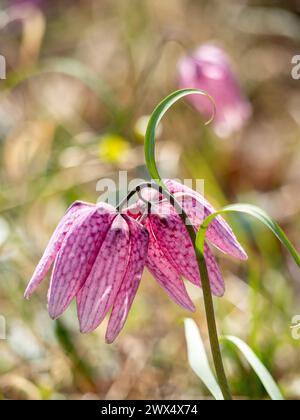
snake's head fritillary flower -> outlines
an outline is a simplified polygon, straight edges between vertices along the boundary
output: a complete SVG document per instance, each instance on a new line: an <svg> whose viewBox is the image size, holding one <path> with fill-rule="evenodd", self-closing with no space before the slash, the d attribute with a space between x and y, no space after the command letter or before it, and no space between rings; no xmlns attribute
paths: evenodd
<svg viewBox="0 0 300 420"><path fill-rule="evenodd" d="M59 318L76 296L77 309L81 332L86 333L92 331L98 327L108 312L112 308L106 334L106 342L112 342L120 332L125 322L140 282L147 256L148 242L148 232L140 223L125 214L120 214L110 205L103 203L96 205L76 201L68 210L57 227L41 259L25 292L25 297L29 298L45 277L54 262L48 295L48 308L50 316L54 319Z"/></svg>
<svg viewBox="0 0 300 420"><path fill-rule="evenodd" d="M48 295L48 308L50 316L55 319L62 315L75 297L77 301L77 310L81 333L90 332L97 328L112 308L106 334L106 341L112 343L124 325L138 288L145 264L160 285L175 302L191 312L196 308L187 293L183 280L184 278L201 287L201 279L193 246L185 226L173 206L164 199L163 195L153 189L143 190L143 198L139 199L133 206L120 213L113 207L104 203L96 205L76 201L67 211L58 225L25 291L25 297L29 298L43 280L53 264L53 268ZM198 193L174 181L165 180L170 193L174 195L187 213L197 230L205 218L215 212L214 208ZM238 242L231 229L222 217L218 216L211 224L207 233L207 239L223 252L243 260L248 257ZM225 288L224 282L218 266L207 242L205 248L205 256L212 291L215 296L223 296ZM145 207L151 211L144 215Z"/></svg>
<svg viewBox="0 0 300 420"><path fill-rule="evenodd" d="M217 46L212 44L204 44L195 51L192 55L184 57L179 64L179 84L180 88L195 88L200 89L206 92L214 99L216 107L216 113L214 121L214 128L217 135L221 137L228 137L233 133L241 129L251 116L252 111L250 103L242 92L238 81L232 70L229 58L223 50ZM189 100L202 115L206 118L210 118L212 114L213 108L212 104L208 97L196 95L190 95Z"/></svg>
<svg viewBox="0 0 300 420"><path fill-rule="evenodd" d="M194 306L186 291L182 278L186 279L196 285L201 287L201 280L194 248L188 233L184 224L174 208L162 195L152 189L144 191L140 200L129 211L136 215L140 209L140 219L145 225L149 233L148 257L146 265L158 282L175 302L189 310L194 310ZM197 231L205 218L216 211L202 195L183 185L171 180L164 180L169 191L177 200L188 215ZM224 253L242 260L247 260L247 255L237 240L231 228L221 216L217 216L208 228L207 235L207 240ZM207 241L205 245L205 257L212 291L214 295L221 297L225 291L224 280L214 256ZM145 201L151 202L151 207L146 216L141 216L146 207Z"/></svg>

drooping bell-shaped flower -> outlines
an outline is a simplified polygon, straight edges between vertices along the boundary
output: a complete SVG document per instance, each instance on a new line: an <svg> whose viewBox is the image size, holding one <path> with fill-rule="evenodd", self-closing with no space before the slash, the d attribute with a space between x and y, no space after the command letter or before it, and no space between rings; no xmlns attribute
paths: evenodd
<svg viewBox="0 0 300 420"><path fill-rule="evenodd" d="M88 332L97 328L108 312L112 308L106 335L107 342L112 342L119 333L125 322L140 282L147 256L148 242L148 232L140 223L124 214L120 214L111 206L104 203L98 205L76 202L68 210L56 229L41 259L25 292L25 297L29 298L44 278L54 262L48 295L48 308L50 316L54 319L58 318L76 296L79 322L81 332Z"/></svg>
<svg viewBox="0 0 300 420"><path fill-rule="evenodd" d="M252 112L250 103L242 92L238 81L232 70L230 60L224 51L216 45L208 43L201 46L189 56L185 56L179 63L178 69L179 73L179 84L180 88L195 88L200 89L206 92L214 99L216 107L216 113L213 125L217 135L221 137L228 137L233 133L241 129L250 117ZM208 97L197 95L191 95L188 99L205 118L210 118L213 111L213 105Z"/></svg>
<svg viewBox="0 0 300 420"><path fill-rule="evenodd" d="M96 205L76 201L67 211L55 231L25 291L25 297L29 298L43 280L53 264L53 268L48 295L48 308L50 316L55 319L61 316L75 297L77 301L77 310L81 333L90 332L97 328L111 309L106 335L106 342L112 342L117 337L125 322L137 291L145 264L161 286L176 303L191 311L196 308L187 293L183 280L184 278L201 287L201 279L193 246L184 224L172 205L156 190L143 190L144 199L139 199L134 205L121 213L111 206L104 203ZM215 212L212 206L198 193L174 181L165 180L167 187L180 203L197 230L207 215ZM207 233L207 239L223 252L241 259L246 259L247 255L236 239L231 229L222 217L218 216L211 224ZM217 296L222 296L225 288L223 279L218 266L209 246L205 243L205 255L212 292ZM150 208L150 213L144 214L145 208Z"/></svg>
<svg viewBox="0 0 300 420"><path fill-rule="evenodd" d="M201 279L193 245L184 224L174 208L165 198L154 189L142 191L142 199L129 209L147 228L149 235L148 257L146 265L158 282L175 302L187 309L193 310L194 306L187 293L182 278L187 279L197 286L201 286ZM188 215L197 231L205 218L216 211L202 195L183 185L171 180L166 180L165 184L172 195L176 198ZM210 225L207 232L207 240L224 253L243 260L247 259L247 255L237 240L232 230L222 217L218 216ZM205 243L205 256L212 293L217 296L223 296L225 289L224 281L217 263L208 243ZM151 202L150 210L146 216L142 214L146 209L145 201Z"/></svg>

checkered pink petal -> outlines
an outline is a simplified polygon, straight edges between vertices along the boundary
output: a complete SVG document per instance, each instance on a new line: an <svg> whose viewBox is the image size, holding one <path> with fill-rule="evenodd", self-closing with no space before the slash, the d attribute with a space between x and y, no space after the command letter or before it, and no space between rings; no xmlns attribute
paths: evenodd
<svg viewBox="0 0 300 420"><path fill-rule="evenodd" d="M204 252L205 260L207 267L211 288L212 293L216 296L221 297L224 295L225 291L225 283L218 265L215 258L207 244L205 244Z"/></svg>
<svg viewBox="0 0 300 420"><path fill-rule="evenodd" d="M159 206L160 213L154 213L149 216L150 222L155 239L159 244L164 254L179 274L183 276L194 284L200 287L200 276L197 262L193 245L189 236L186 228L176 211L169 203L164 203Z"/></svg>
<svg viewBox="0 0 300 420"><path fill-rule="evenodd" d="M174 194L175 197L182 201L183 208L187 213L197 230L205 218L216 211L204 197L199 193L183 185L171 180L166 180L165 182L171 194ZM232 230L223 217L219 215L210 225L207 232L207 237L213 244L215 246L224 253L242 260L246 260L248 258L246 253L237 240Z"/></svg>
<svg viewBox="0 0 300 420"><path fill-rule="evenodd" d="M195 311L195 306L188 295L183 282L180 276L164 252L159 241L157 241L152 230L151 223L148 218L145 223L150 235L148 250L148 256L146 266L160 285L167 293L171 299L184 308L191 311Z"/></svg>
<svg viewBox="0 0 300 420"><path fill-rule="evenodd" d="M79 216L91 209L92 205L88 203L78 201L73 203L67 211L56 228L53 234L41 259L38 264L30 281L25 291L24 296L29 299L30 297L43 280L45 277L56 257L62 245L64 239L66 235L72 226L77 223Z"/></svg>
<svg viewBox="0 0 300 420"><path fill-rule="evenodd" d="M77 296L77 306L81 332L85 333L90 332L97 328L104 318L116 298L125 275L128 265L128 260L130 253L130 234L128 225L124 217L118 214L114 220L103 242L92 269L86 281Z"/></svg>
<svg viewBox="0 0 300 420"><path fill-rule="evenodd" d="M141 279L147 255L149 235L146 229L139 223L132 219L126 217L130 232L130 255L126 273L123 279L115 300L109 321L106 334L106 341L109 343L113 342L123 327L126 320Z"/></svg>
<svg viewBox="0 0 300 420"><path fill-rule="evenodd" d="M154 214L150 216L150 221L156 241L159 242L162 249L165 255L179 274L197 286L201 285L200 275L198 265L193 246L185 226L174 208L167 203L165 203L160 206L162 213L161 215ZM214 258L208 246L205 244L205 258L207 266L212 293L217 296L222 296L224 293L224 283L222 276Z"/></svg>
<svg viewBox="0 0 300 420"><path fill-rule="evenodd" d="M55 319L63 313L73 298L80 290L90 273L102 244L113 220L117 216L113 207L104 204L94 208L80 216L77 224L71 228L66 236L64 241L55 261L51 279L50 288L48 294L48 308L50 316Z"/></svg>

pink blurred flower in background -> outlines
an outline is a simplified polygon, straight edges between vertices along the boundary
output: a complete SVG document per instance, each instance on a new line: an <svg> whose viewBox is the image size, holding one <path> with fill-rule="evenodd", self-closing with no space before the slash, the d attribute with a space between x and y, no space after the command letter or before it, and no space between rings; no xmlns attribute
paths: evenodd
<svg viewBox="0 0 300 420"><path fill-rule="evenodd" d="M230 60L224 51L219 47L213 44L204 44L195 51L192 55L184 57L179 63L179 84L180 88L197 88L205 91L214 99L216 106L216 113L213 125L217 135L224 138L241 129L251 116L252 110L251 106L248 100L242 92L238 81L232 70ZM191 95L188 99L205 118L209 118L213 111L211 102L209 98L196 95Z"/></svg>

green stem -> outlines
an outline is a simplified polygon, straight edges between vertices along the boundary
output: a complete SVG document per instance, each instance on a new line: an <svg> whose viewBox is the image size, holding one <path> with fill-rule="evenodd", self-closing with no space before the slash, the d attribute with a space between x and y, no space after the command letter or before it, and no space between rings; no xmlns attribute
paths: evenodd
<svg viewBox="0 0 300 420"><path fill-rule="evenodd" d="M232 399L226 377L222 359L215 319L213 302L206 264L204 256L204 247L197 250L196 241L196 232L188 217L183 210L175 198L169 193L160 176L156 163L155 154L156 134L156 130L166 112L179 100L189 95L200 95L205 96L212 101L213 109L213 114L211 120L206 123L207 125L214 117L216 109L214 101L206 92L195 89L183 89L172 93L166 98L156 107L151 116L148 125L145 137L145 158L147 167L152 178L162 189L165 196L170 199L170 203L173 204L185 225L192 241L195 251L199 267L201 277L209 336L212 354L218 381L225 400L230 400Z"/></svg>
<svg viewBox="0 0 300 420"><path fill-rule="evenodd" d="M196 233L193 225L188 216L174 196L170 194L168 190L165 187L161 179L159 183L163 193L176 210L185 226L189 235L194 248L198 264L201 279L208 330L211 349L213 360L218 381L220 387L224 398L224 400L232 400L232 398L226 376L222 358L215 318L214 308L210 284L206 262L204 256L204 248L200 251L196 246Z"/></svg>
<svg viewBox="0 0 300 420"><path fill-rule="evenodd" d="M166 188L161 179L156 183L152 182L139 185L135 190L130 192L128 195L118 207L119 211L124 204L128 202L132 195L140 191L144 188L151 188L155 189L164 195L170 204L172 204L176 210L185 226L189 235L195 251L200 273L204 299L204 303L212 355L218 382L225 400L232 400L232 398L228 384L222 359L216 324L213 301L207 268L204 256L204 248L200 250L196 246L196 233L194 227L185 211L182 208L180 204L177 200Z"/></svg>
<svg viewBox="0 0 300 420"><path fill-rule="evenodd" d="M210 344L215 368L218 381L220 387L225 400L232 400L232 398L227 380L223 363L221 353L216 324L215 317L214 308L210 284L208 276L207 268L205 260L202 254L195 248L201 278L204 300ZM193 242L195 245L195 240Z"/></svg>
<svg viewBox="0 0 300 420"><path fill-rule="evenodd" d="M218 382L225 400L232 400L232 399L223 363L216 324L213 300L206 262L204 256L204 249L200 251L196 246L196 233L193 226L187 224L190 220L183 210L180 216L186 227L194 248L198 264L200 274L203 293L207 324L211 349L214 364Z"/></svg>

